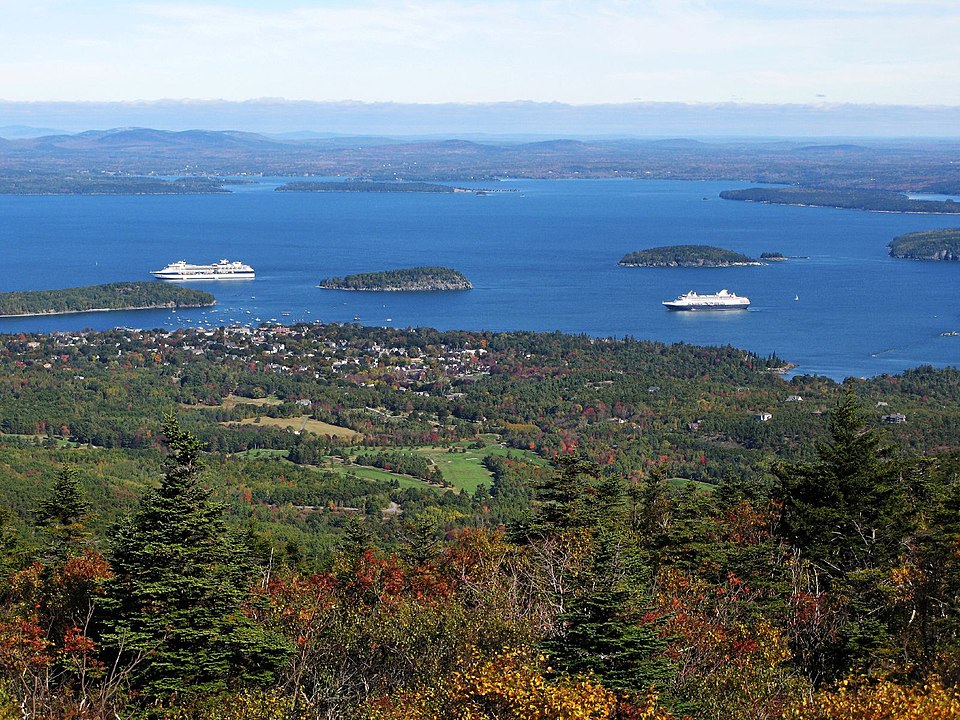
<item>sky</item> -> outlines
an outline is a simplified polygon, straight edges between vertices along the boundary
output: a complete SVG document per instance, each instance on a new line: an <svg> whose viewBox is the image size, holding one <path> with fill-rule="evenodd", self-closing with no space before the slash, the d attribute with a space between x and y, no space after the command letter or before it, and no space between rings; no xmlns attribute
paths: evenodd
<svg viewBox="0 0 960 720"><path fill-rule="evenodd" d="M0 101L144 101L164 99L245 100L273 97L295 100L424 103L473 103L523 100L583 104L647 102L836 103L960 106L960 0L269 0L221 0L190 2L91 0L0 0Z"/></svg>

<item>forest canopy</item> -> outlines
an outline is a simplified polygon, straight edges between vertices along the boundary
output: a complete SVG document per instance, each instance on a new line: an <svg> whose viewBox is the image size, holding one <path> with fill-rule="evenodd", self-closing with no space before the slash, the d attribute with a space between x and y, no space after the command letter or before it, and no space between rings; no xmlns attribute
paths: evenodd
<svg viewBox="0 0 960 720"><path fill-rule="evenodd" d="M215 304L215 297L209 293L188 288L156 282L120 282L55 290L29 291L20 291L0 293L0 315L66 314L96 310L121 310L157 308L203 307Z"/></svg>
<svg viewBox="0 0 960 720"><path fill-rule="evenodd" d="M328 289L382 291L417 291L462 290L472 288L472 283L461 272L445 267L422 267L355 274L339 277L332 277L322 280L318 287Z"/></svg>
<svg viewBox="0 0 960 720"><path fill-rule="evenodd" d="M897 237L889 244L891 256L902 258L945 261L960 261L960 227L909 233Z"/></svg>
<svg viewBox="0 0 960 720"><path fill-rule="evenodd" d="M761 264L756 260L731 250L705 245L672 245L652 248L629 253L622 258L619 264L623 266L668 267L723 267Z"/></svg>

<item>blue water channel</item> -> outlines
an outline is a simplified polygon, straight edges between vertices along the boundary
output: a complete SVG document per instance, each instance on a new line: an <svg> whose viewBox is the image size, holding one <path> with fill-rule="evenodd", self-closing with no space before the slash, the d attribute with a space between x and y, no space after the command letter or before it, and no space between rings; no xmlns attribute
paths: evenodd
<svg viewBox="0 0 960 720"><path fill-rule="evenodd" d="M888 256L887 242L901 233L960 225L958 216L898 214L756 204L719 200L719 191L746 185L726 182L616 180L506 181L473 185L515 191L489 194L337 193L274 193L279 180L264 180L223 195L171 196L0 196L0 291L56 288L150 278L149 272L181 258L202 264L224 258L250 263L258 272L255 280L190 284L217 295L217 307L199 310L115 312L0 320L0 332L99 329L118 326L145 328L312 321L465 329L554 331L740 347L764 354L773 352L798 365L796 372L822 374L837 378L895 373L921 364L960 365L960 338L942 335L960 328L960 264L898 260ZM443 293L378 293L323 290L315 286L326 276L417 266L440 265L456 268L472 279L474 290ZM616 264L626 252L669 244L712 244L751 255L779 251L793 259L764 266L714 269L624 268ZM666 311L660 303L687 291L715 292L723 287L752 299L747 312L681 313Z"/></svg>

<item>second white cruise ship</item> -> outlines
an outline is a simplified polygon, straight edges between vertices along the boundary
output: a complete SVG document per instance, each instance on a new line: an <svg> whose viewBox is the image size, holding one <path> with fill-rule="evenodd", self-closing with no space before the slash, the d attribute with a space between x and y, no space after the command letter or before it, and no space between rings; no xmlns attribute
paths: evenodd
<svg viewBox="0 0 960 720"><path fill-rule="evenodd" d="M747 309L750 304L749 298L736 295L723 288L718 293L701 295L693 291L680 295L675 301L663 301L663 305L672 310L732 310Z"/></svg>
<svg viewBox="0 0 960 720"><path fill-rule="evenodd" d="M179 281L222 280L231 279L253 279L255 275L254 268L241 262L222 259L220 261L207 265L198 265L188 263L184 260L177 261L159 270L151 271L152 276L162 280Z"/></svg>

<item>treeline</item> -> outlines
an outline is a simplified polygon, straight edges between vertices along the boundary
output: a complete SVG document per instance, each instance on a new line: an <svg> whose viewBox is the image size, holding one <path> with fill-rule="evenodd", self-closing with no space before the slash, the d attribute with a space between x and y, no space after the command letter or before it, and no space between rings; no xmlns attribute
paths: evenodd
<svg viewBox="0 0 960 720"><path fill-rule="evenodd" d="M908 233L897 237L889 243L891 256L904 258L932 260L960 261L960 228L948 228L944 229Z"/></svg>
<svg viewBox="0 0 960 720"><path fill-rule="evenodd" d="M450 268L422 266L420 267L356 274L346 276L326 278L320 282L319 287L331 289L392 291L403 290L435 290L472 289L472 283L460 272Z"/></svg>
<svg viewBox="0 0 960 720"><path fill-rule="evenodd" d="M928 214L960 213L960 204L950 200L943 201L910 199L906 194L887 190L872 190L848 188L826 188L789 187L785 188L752 188L723 191L719 194L722 199L779 204L813 206L888 212L902 212Z"/></svg>
<svg viewBox="0 0 960 720"><path fill-rule="evenodd" d="M115 310L166 307L203 307L215 304L215 297L209 293L169 284L152 282L122 282L55 290L0 292L0 315L56 314L82 312L93 310Z"/></svg>

